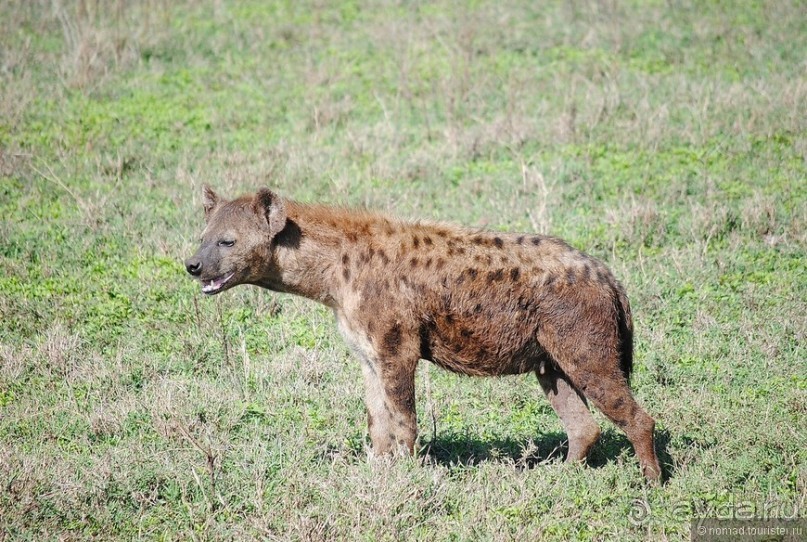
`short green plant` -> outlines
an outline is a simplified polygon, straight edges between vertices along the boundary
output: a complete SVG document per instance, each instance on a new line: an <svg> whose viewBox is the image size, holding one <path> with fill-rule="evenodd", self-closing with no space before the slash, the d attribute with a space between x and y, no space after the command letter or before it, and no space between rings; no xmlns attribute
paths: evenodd
<svg viewBox="0 0 807 542"><path fill-rule="evenodd" d="M102 539L437 540L688 540L690 520L745 506L774 517L804 517L807 491L806 432L807 186L803 3L797 2L437 2L380 6L361 2L55 2L10 0L0 10L0 540ZM335 332L330 312L308 302L246 287L207 300L183 274L182 259L192 253L202 222L199 186L206 181L230 196L266 185L297 199L370 207L405 217L448 220L476 227L554 233L609 263L630 293L636 325L636 395L658 421L658 445L668 478L661 487L645 487L626 437L602 419L604 434L586 467L563 464L565 436L534 378L466 379L423 365L417 379L421 454L391 464L368 459L360 370Z"/></svg>

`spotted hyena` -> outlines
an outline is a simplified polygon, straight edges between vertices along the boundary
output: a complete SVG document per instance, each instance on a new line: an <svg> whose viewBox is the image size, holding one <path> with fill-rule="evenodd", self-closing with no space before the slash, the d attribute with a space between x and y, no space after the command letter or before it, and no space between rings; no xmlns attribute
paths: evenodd
<svg viewBox="0 0 807 542"><path fill-rule="evenodd" d="M628 435L646 478L657 479L661 472L654 448L654 420L636 403L628 384L633 362L631 310L624 290L604 264L558 239L541 235L479 231L440 223L402 221L386 215L328 206L300 204L266 189L229 201L221 198L209 186L204 189L205 228L198 252L185 263L188 272L200 281L203 293L215 294L244 283L314 299L332 308L342 335L361 362L366 389L369 432L375 453L413 452L417 431L414 378L417 362L423 358L451 371L469 375L492 376L534 372L569 435L568 461L584 460L601 433L586 404L589 400Z"/></svg>

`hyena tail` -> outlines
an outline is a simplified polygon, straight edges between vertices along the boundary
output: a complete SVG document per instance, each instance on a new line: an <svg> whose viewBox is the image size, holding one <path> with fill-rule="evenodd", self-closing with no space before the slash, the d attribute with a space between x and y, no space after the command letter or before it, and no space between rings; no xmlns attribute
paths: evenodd
<svg viewBox="0 0 807 542"><path fill-rule="evenodd" d="M630 377L633 370L633 325L630 305L623 287L619 284L615 290L616 298L616 310L618 323L620 367L625 378L628 383L630 382Z"/></svg>

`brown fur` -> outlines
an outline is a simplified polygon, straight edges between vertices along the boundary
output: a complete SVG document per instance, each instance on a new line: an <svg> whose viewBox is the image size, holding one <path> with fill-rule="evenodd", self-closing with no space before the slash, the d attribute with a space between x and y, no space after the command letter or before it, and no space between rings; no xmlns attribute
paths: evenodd
<svg viewBox="0 0 807 542"><path fill-rule="evenodd" d="M469 375L486 376L535 372L554 409L560 415L569 437L569 461L583 460L601 432L587 407L587 398L627 434L637 453L644 475L651 479L659 478L660 470L653 443L654 420L635 402L627 383L632 366L632 320L626 293L604 264L553 237L476 231L445 224L404 222L381 214L297 203L265 190L227 202L205 187L206 227L199 252L185 263L189 271L214 293L245 283L308 297L333 308L342 335L360 360L365 380L369 430L375 453L413 452L416 436L414 377L417 362L423 358L451 371ZM224 285L214 281L232 275Z"/></svg>

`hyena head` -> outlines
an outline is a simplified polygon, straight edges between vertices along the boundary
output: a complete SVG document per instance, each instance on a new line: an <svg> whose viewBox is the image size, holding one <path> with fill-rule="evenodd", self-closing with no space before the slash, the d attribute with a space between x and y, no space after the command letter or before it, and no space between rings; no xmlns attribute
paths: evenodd
<svg viewBox="0 0 807 542"><path fill-rule="evenodd" d="M223 200L210 187L204 186L203 194L206 227L202 234L201 244L196 254L184 262L187 272L201 281L202 291L206 294L216 294L239 284L257 283L271 274L273 263L271 246L273 240L286 224L286 214L282 199L268 189L261 189L255 195L242 197L231 201Z"/></svg>

